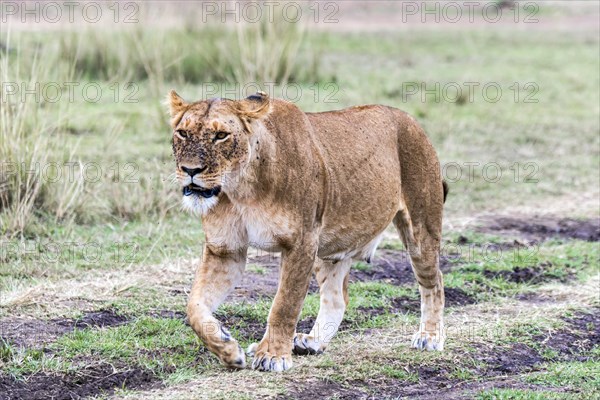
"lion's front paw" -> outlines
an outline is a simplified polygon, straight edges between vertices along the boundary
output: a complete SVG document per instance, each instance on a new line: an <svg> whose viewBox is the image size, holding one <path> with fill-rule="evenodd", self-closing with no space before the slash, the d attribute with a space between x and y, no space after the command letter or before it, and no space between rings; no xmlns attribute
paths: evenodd
<svg viewBox="0 0 600 400"><path fill-rule="evenodd" d="M298 355L307 355L322 354L324 349L322 345L312 336L305 334L297 333L294 339L292 353Z"/></svg>
<svg viewBox="0 0 600 400"><path fill-rule="evenodd" d="M419 350L436 351L442 351L444 346L444 338L437 332L432 332L421 330L414 335L411 347Z"/></svg>
<svg viewBox="0 0 600 400"><path fill-rule="evenodd" d="M243 350L239 344L233 339L229 338L229 340L221 345L218 350L217 354L222 363L229 368L242 369L246 367L246 361L245 354Z"/></svg>
<svg viewBox="0 0 600 400"><path fill-rule="evenodd" d="M248 347L247 354L251 357L253 357L252 368L261 371L281 372L289 369L293 366L292 361L291 354L276 355L260 348L263 347L257 343L254 343Z"/></svg>

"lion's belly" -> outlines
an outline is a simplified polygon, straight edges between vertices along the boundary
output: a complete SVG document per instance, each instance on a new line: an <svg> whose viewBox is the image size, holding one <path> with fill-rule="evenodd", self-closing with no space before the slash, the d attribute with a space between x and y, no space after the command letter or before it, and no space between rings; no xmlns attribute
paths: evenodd
<svg viewBox="0 0 600 400"><path fill-rule="evenodd" d="M341 260L347 258L363 259L367 260L371 258L377 246L381 240L382 234L394 216L396 212L379 213L378 218L371 218L367 221L362 218L360 210L355 210L356 220L324 220L319 239L319 246L317 255L321 258L327 260ZM240 213L246 228L247 240L248 245L265 251L278 252L295 241L294 224L284 213L274 213L252 208L244 208Z"/></svg>
<svg viewBox="0 0 600 400"><path fill-rule="evenodd" d="M383 232L391 223L396 214L401 208L402 197L399 167L390 163L380 165L370 160L364 164L370 164L367 169L358 174L351 174L344 171L338 174L338 179L334 181L323 217L323 227L320 241L319 256L324 259L336 259L340 260L348 257L367 260L371 258Z"/></svg>
<svg viewBox="0 0 600 400"><path fill-rule="evenodd" d="M330 242L329 246L327 241L323 241L322 246L319 247L318 256L322 259L328 261L338 261L349 258L363 260L370 262L374 255L375 251L383 236L383 232L374 237L368 242L365 244L358 244L346 246L342 249L339 245L341 242L333 240L333 247Z"/></svg>
<svg viewBox="0 0 600 400"><path fill-rule="evenodd" d="M348 214L344 213L346 218L325 218L319 245L318 256L325 260L338 261L347 258L359 259L363 260L370 261L373 255L382 238L384 231L392 221L396 213L396 206L388 208L387 212L383 211L375 215L372 213L364 213L359 209L351 211L352 217L348 218ZM343 224L339 221L347 221Z"/></svg>

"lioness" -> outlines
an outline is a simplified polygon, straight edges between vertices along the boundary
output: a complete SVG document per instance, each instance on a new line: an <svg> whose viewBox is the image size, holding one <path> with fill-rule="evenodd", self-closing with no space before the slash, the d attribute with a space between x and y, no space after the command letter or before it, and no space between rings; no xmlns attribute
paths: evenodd
<svg viewBox="0 0 600 400"><path fill-rule="evenodd" d="M205 344L228 367L245 368L245 352L212 314L239 281L245 268L247 248L252 246L269 251L280 251L282 255L279 286L270 311L266 331L260 343L251 345L247 352L253 356L252 368L265 371L283 371L292 367L292 354L314 354L323 352L337 330L348 302L348 276L353 258L370 261L386 227L393 221L410 256L421 294L421 323L412 343L416 349L442 350L444 341L443 326L444 291L439 262L443 204L447 190L442 180L436 153L424 132L412 117L397 109L380 105L360 106L332 112L306 113L290 102L269 98L263 91L242 100L216 99L187 103L173 90L168 96L173 132L173 146L177 178L183 189L183 203L186 208L201 215L206 241L189 300L187 312L191 326ZM296 333L296 326L313 271L320 286L320 311L310 334Z"/></svg>

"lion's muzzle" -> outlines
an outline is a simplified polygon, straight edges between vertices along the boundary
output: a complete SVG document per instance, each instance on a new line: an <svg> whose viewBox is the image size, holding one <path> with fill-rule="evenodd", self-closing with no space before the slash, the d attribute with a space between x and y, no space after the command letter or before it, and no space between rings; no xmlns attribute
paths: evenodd
<svg viewBox="0 0 600 400"><path fill-rule="evenodd" d="M219 195L222 187L218 186L209 189L198 186L192 183L184 187L183 188L182 192L184 196L196 195L204 198L208 198Z"/></svg>

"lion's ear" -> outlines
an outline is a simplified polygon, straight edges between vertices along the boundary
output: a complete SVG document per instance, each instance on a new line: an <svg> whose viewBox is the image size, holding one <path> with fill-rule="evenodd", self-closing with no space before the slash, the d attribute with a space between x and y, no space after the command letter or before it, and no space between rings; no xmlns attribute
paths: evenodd
<svg viewBox="0 0 600 400"><path fill-rule="evenodd" d="M251 119L256 119L261 118L269 113L270 109L270 100L269 96L264 92L260 91L238 102L238 110L240 114L247 117Z"/></svg>
<svg viewBox="0 0 600 400"><path fill-rule="evenodd" d="M166 102L168 106L171 117L175 117L176 116L185 109L189 105L172 89L167 96Z"/></svg>

